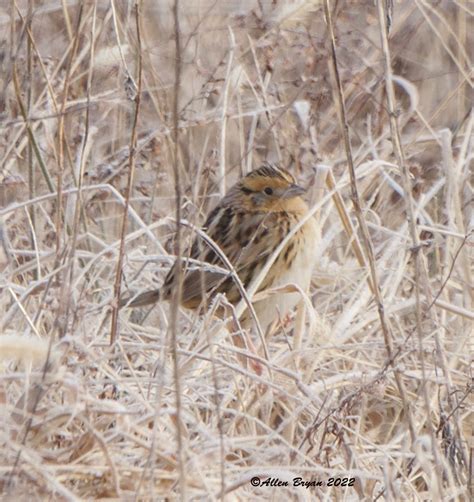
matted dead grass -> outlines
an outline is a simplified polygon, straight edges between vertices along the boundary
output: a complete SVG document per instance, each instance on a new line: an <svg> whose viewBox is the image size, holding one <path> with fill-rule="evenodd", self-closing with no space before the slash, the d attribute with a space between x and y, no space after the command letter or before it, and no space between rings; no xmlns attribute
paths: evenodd
<svg viewBox="0 0 474 502"><path fill-rule="evenodd" d="M239 1L184 0L179 3L180 85L176 86L176 30L171 1L142 2L138 17L132 2L25 0L0 4L0 313L0 486L1 500L173 500L177 498L199 500L469 500L471 428L470 344L472 337L472 109L472 3L460 1L397 1L380 4L369 0L328 2L334 31L335 61L322 1ZM314 243L319 259L304 306L266 335L267 358L260 346L260 374L244 364L225 323L212 315L220 298L199 313L182 310L173 329L171 305L159 304L150 311L119 310L116 327L110 325L116 295L160 285L176 254L174 175L179 169L184 249L207 212L233 181L265 159L291 169L308 191L307 198L321 225L322 241ZM338 68L349 134L344 138L339 111L342 104L333 65ZM350 179L348 156L353 159L356 181ZM294 486L296 478L322 486ZM358 194L361 210L355 211L351 201ZM124 206L127 210L127 226L122 227ZM229 318L241 314L228 307ZM389 20L388 37L382 26Z"/></svg>

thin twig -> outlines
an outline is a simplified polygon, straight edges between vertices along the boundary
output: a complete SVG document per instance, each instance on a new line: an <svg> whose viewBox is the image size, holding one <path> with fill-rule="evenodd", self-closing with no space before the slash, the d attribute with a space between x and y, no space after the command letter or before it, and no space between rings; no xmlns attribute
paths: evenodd
<svg viewBox="0 0 474 502"><path fill-rule="evenodd" d="M467 234L463 239L452 259L451 262L450 268L447 275L445 279L441 285L438 291L429 305L425 310L425 314L428 313L433 306L437 301L442 293L448 282L452 274L457 260L463 248L471 234Z"/></svg>
<svg viewBox="0 0 474 502"><path fill-rule="evenodd" d="M62 197L64 166L64 150L65 136L64 131L65 111L67 100L73 59L74 59L78 49L79 37L83 11L83 5L81 4L77 17L75 34L67 66L62 95L62 101L58 116L58 164L57 187L56 216L56 250L59 258L61 243L61 239L63 223Z"/></svg>
<svg viewBox="0 0 474 502"><path fill-rule="evenodd" d="M171 305L170 319L171 349L173 364L173 372L175 388L176 416L176 432L178 463L180 500L185 501L187 485L184 452L182 422L181 386L178 353L178 330L179 308L182 296L182 284L183 278L182 259L181 224L181 191L179 157L179 106L182 63L179 0L174 0L173 8L175 51L175 73L173 107L173 163L176 221L176 255L174 283Z"/></svg>
<svg viewBox="0 0 474 502"><path fill-rule="evenodd" d="M234 54L236 44L234 35L232 30L229 26L229 34L230 46L228 54L228 60L222 104L221 117L220 150L219 169L219 188L220 196L223 197L226 191L226 138L228 115L229 87L230 88Z"/></svg>
<svg viewBox="0 0 474 502"><path fill-rule="evenodd" d="M387 357L393 366L396 382L404 405L404 409L407 418L411 441L415 443L416 437L416 433L412 418L404 385L399 370L397 369L392 357L394 351L393 346L393 337L387 320L385 314L385 309L380 289L373 248L370 236L362 210L360 202L349 134L349 127L347 121L344 96L342 85L339 74L336 50L336 45L332 19L330 11L329 1L325 0L324 6L325 14L330 36L331 48L331 58L333 77L335 81L336 93L337 98L336 101L341 130L343 135L345 151L348 164L351 190L351 198L362 235L362 240L368 261L372 285L379 318L387 352Z"/></svg>
<svg viewBox="0 0 474 502"><path fill-rule="evenodd" d="M91 93L93 76L95 40L96 18L96 11L97 3L94 1L92 13L90 45L90 53L88 75L86 87L86 93L87 105L85 109L85 128L82 140L82 146L78 160L78 170L76 178L76 185L78 189L75 199L72 227L72 233L67 257L68 263L68 268L66 274L67 278L62 285L62 289L65 293L60 296L68 300L65 307L64 322L66 328L68 324L69 313L71 305L71 288L73 284L74 278L75 261L80 218L82 212L84 207L83 203L82 192L86 160L90 147L90 109L89 105ZM62 214L59 210L57 214Z"/></svg>
<svg viewBox="0 0 474 502"><path fill-rule="evenodd" d="M127 227L129 206L130 206L130 198L132 193L135 168L137 140L138 134L138 120L140 108L142 84L142 51L140 33L140 24L139 20L140 12L138 3L135 4L136 14L137 48L138 67L137 70L137 90L134 100L134 115L130 142L129 159L129 165L127 185L120 236L120 245L117 263L114 287L114 302L112 312L110 339L111 346L115 341L117 336L119 304L122 278L123 273L122 268L125 250L125 240Z"/></svg>
<svg viewBox="0 0 474 502"><path fill-rule="evenodd" d="M32 146L37 160L48 187L51 192L55 192L55 188L47 169L39 148L28 118L28 116L25 105L21 96L21 90L18 78L16 62L15 61L13 69L13 80L16 96L20 111L24 121L30 143Z"/></svg>

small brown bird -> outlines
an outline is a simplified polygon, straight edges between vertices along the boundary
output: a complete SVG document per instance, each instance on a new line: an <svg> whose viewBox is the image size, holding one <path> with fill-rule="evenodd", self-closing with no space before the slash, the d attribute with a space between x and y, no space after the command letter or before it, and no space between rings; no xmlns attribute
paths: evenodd
<svg viewBox="0 0 474 502"><path fill-rule="evenodd" d="M210 213L203 228L211 239L217 243L234 267L246 289L253 279L261 270L269 257L290 231L308 213L308 207L301 197L305 190L296 184L295 178L288 171L266 164L244 177L233 186ZM258 290L290 284L295 284L304 290L308 289L314 263L318 232L314 218L310 218L291 238L273 264ZM202 304L204 291L207 300L217 292L224 293L231 304L237 304L241 298L240 292L231 275L207 270L191 269L184 259L183 268L182 306L195 310ZM281 293L253 303L261 327L265 330L279 315L284 316L293 308L300 299L299 293ZM174 265L169 272L162 287L158 290L147 291L134 297L122 301L121 304L131 307L140 307L162 300L170 300L176 271ZM190 258L223 267L222 259L199 236L194 242L190 252Z"/></svg>

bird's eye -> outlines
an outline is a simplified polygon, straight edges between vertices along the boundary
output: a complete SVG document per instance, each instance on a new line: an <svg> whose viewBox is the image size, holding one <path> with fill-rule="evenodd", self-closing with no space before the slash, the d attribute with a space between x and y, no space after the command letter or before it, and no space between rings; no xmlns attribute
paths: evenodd
<svg viewBox="0 0 474 502"><path fill-rule="evenodd" d="M268 195L272 195L273 193L273 189L271 187L267 187L264 189L264 193Z"/></svg>

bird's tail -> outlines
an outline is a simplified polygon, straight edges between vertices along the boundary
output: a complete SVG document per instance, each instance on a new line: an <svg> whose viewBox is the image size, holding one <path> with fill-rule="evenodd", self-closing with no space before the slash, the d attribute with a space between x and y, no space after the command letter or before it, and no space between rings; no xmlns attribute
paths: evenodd
<svg viewBox="0 0 474 502"><path fill-rule="evenodd" d="M160 299L160 290L152 290L146 291L142 293L129 296L121 299L120 302L120 307L135 308L150 305L159 301Z"/></svg>

